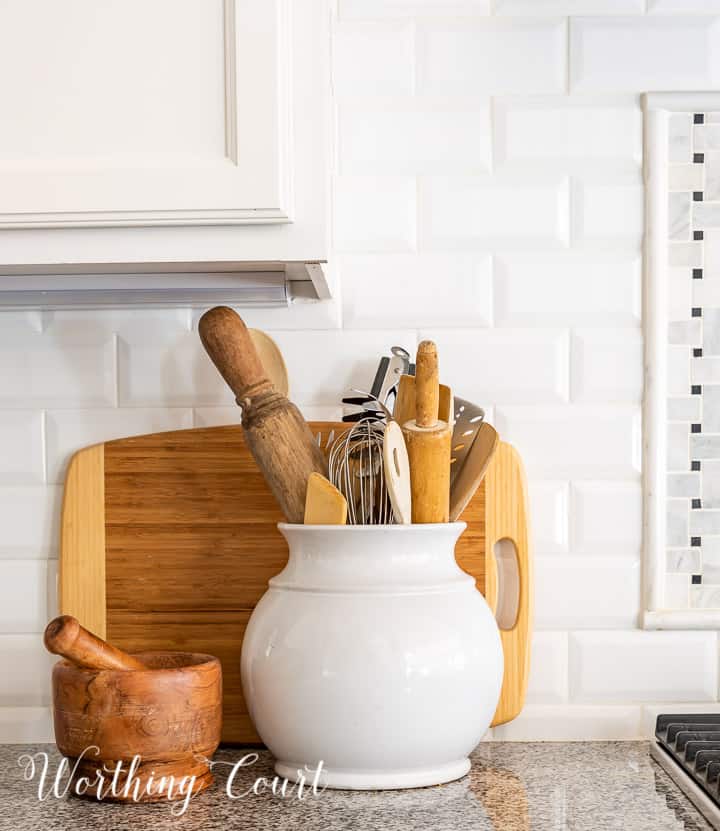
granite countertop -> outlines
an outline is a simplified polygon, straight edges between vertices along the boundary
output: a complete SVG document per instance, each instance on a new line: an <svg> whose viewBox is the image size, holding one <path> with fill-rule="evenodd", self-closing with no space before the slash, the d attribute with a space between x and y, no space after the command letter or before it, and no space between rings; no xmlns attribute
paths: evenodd
<svg viewBox="0 0 720 831"><path fill-rule="evenodd" d="M622 831L688 829L693 831L710 828L660 767L650 759L647 742L617 743L482 743L473 754L473 768L467 777L443 786L403 791L365 792L329 791L316 795L308 792L301 802L293 795L283 799L268 792L231 801L225 793L225 774L219 769L213 786L192 800L183 816L172 816L170 804L123 805L103 804L71 797L38 801L37 782L24 781L18 758L22 753L49 752L53 773L59 757L53 746L8 745L0 747L0 831L70 831L124 831L128 829L181 829L186 831L234 828L315 831L334 831L338 829L397 829L518 831L523 830ZM258 750L259 758L253 766L243 768L235 781L235 792L247 790L259 776L273 777L270 754ZM250 750L226 747L217 752L215 759L237 762Z"/></svg>

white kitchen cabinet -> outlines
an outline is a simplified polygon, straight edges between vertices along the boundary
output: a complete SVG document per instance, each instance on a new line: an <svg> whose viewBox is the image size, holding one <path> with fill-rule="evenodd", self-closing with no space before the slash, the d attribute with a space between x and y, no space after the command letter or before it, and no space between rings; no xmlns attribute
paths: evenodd
<svg viewBox="0 0 720 831"><path fill-rule="evenodd" d="M327 254L329 54L329 8L325 0L1 0L0 11L0 268L60 264L324 261Z"/></svg>

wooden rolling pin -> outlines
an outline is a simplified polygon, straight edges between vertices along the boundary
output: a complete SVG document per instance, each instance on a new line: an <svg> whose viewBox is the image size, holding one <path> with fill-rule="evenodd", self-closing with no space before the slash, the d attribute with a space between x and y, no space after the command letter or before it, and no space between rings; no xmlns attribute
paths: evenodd
<svg viewBox="0 0 720 831"><path fill-rule="evenodd" d="M439 391L438 355L436 345L431 341L422 341L418 347L415 380L416 408L415 418L402 425L409 458L413 523L426 523L447 522L449 518L451 441L452 429L449 423L438 419Z"/></svg>
<svg viewBox="0 0 720 831"><path fill-rule="evenodd" d="M205 313L199 321L199 331L202 342L209 356L235 395L237 402L242 407L242 422L248 447L289 523L303 523L306 489L309 475L314 472L327 476L327 463L308 426L296 406L274 388L266 374L245 324L233 310L227 307L216 307Z"/></svg>
<svg viewBox="0 0 720 831"><path fill-rule="evenodd" d="M55 618L47 625L44 635L44 643L49 652L63 657L80 667L102 670L142 670L147 668L141 661L102 640L83 627L75 617L64 615Z"/></svg>

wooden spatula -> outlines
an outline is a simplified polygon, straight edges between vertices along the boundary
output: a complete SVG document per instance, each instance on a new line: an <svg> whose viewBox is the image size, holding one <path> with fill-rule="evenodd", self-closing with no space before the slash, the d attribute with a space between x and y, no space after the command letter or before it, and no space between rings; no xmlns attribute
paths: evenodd
<svg viewBox="0 0 720 831"><path fill-rule="evenodd" d="M388 421L385 431L383 442L383 462L386 484L396 521L400 524L410 524L412 520L411 505L412 507L409 459L407 449L401 428L396 421Z"/></svg>
<svg viewBox="0 0 720 831"><path fill-rule="evenodd" d="M456 521L460 516L474 495L482 480L498 444L499 438L497 432L490 424L483 422L480 426L466 458L455 479L452 484L450 492L450 521Z"/></svg>
<svg viewBox="0 0 720 831"><path fill-rule="evenodd" d="M308 478L304 519L304 525L345 525L347 520L347 502L343 494L325 477L317 473L311 473Z"/></svg>

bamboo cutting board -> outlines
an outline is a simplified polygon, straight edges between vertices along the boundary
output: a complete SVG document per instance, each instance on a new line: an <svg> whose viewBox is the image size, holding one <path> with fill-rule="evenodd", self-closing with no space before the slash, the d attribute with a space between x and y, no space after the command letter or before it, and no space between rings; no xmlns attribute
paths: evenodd
<svg viewBox="0 0 720 831"><path fill-rule="evenodd" d="M60 613L74 615L88 629L126 651L176 649L214 654L222 660L224 678L223 742L259 742L241 694L240 653L244 628L270 577L281 571L287 559L287 547L275 524L283 518L244 442L240 425L160 433L112 441L83 449L73 456L66 477L62 520L59 584ZM504 723L519 714L524 699L529 665L530 569L524 476L518 455L512 447L501 442L482 485L461 518L469 525L456 546L459 565L472 575L493 609L499 597L495 557L485 558L486 543L508 537L516 543L520 571L519 608L514 626L501 633L505 655L505 679L494 724ZM310 425L313 433L322 432L324 446L328 432L343 430L348 425L319 422Z"/></svg>

